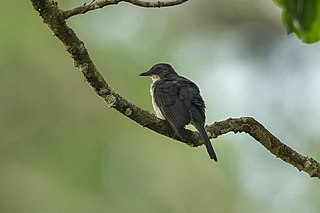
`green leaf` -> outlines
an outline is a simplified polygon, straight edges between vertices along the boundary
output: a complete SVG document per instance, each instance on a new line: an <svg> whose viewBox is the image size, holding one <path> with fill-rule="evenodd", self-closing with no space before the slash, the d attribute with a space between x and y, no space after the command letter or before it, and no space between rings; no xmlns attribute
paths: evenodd
<svg viewBox="0 0 320 213"><path fill-rule="evenodd" d="M320 40L320 0L274 0L283 10L283 21L287 29L288 33L295 33L303 42L308 43L314 43Z"/></svg>

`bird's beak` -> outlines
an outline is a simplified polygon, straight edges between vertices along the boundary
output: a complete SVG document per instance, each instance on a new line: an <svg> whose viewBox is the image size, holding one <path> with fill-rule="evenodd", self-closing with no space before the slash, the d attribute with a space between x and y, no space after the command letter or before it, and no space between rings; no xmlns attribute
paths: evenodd
<svg viewBox="0 0 320 213"><path fill-rule="evenodd" d="M144 72L140 74L138 75L140 76L150 76L150 71L146 71L148 72Z"/></svg>

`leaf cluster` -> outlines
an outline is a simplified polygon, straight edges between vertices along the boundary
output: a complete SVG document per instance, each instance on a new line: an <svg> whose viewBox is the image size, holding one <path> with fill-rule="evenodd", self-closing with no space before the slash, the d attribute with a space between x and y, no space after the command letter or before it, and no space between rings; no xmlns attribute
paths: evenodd
<svg viewBox="0 0 320 213"><path fill-rule="evenodd" d="M283 10L283 21L287 29L288 34L295 33L303 42L308 43L314 43L320 40L320 0L274 0Z"/></svg>

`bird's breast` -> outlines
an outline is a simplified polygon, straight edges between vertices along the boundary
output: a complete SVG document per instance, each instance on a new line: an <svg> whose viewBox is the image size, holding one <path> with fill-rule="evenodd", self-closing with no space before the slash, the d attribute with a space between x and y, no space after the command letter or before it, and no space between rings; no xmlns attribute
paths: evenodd
<svg viewBox="0 0 320 213"><path fill-rule="evenodd" d="M155 101L154 94L154 90L155 88L154 83L155 83L154 81L151 85L150 89L150 93L152 98L152 102L153 108L157 117L163 120L165 120L165 118L162 113L160 109L156 103Z"/></svg>

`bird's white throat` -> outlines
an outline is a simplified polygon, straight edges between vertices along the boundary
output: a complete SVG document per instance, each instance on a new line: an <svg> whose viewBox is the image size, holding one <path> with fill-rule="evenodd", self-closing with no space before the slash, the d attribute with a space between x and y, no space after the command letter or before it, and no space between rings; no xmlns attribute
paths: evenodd
<svg viewBox="0 0 320 213"><path fill-rule="evenodd" d="M152 75L150 76L153 82L153 83L161 79L160 78L158 75Z"/></svg>
<svg viewBox="0 0 320 213"><path fill-rule="evenodd" d="M150 93L152 97L152 102L153 108L155 112L157 117L163 120L165 120L165 118L162 114L161 110L160 109L157 105L154 98L154 83L159 80L160 80L160 77L157 75L151 75L151 78L153 82L151 85L150 89Z"/></svg>

